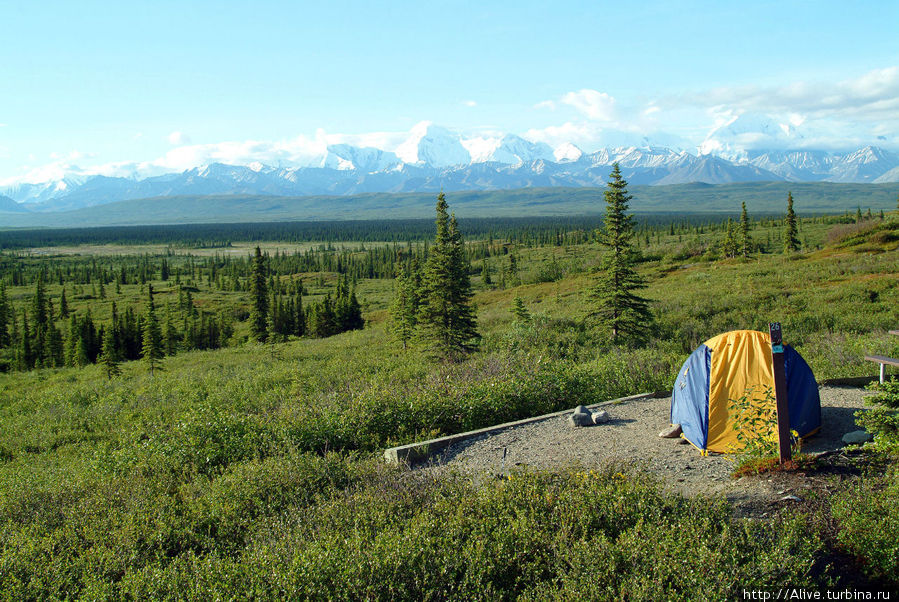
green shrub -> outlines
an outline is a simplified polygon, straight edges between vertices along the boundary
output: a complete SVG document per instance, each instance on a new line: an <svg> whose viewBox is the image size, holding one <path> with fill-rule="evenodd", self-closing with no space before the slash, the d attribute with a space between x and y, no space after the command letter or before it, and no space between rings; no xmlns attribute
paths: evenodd
<svg viewBox="0 0 899 602"><path fill-rule="evenodd" d="M899 497L899 473L894 469L893 473L883 478L870 478L858 481L853 487L839 495L832 501L832 511L839 524L837 535L838 542L862 560L866 571L870 576L886 580L899 587L899 506L896 502Z"/></svg>
<svg viewBox="0 0 899 602"><path fill-rule="evenodd" d="M869 387L878 393L866 398L866 403L874 407L868 410L856 412L857 424L875 435L875 443L880 447L887 450L899 451L899 380L891 379L881 383L874 383Z"/></svg>

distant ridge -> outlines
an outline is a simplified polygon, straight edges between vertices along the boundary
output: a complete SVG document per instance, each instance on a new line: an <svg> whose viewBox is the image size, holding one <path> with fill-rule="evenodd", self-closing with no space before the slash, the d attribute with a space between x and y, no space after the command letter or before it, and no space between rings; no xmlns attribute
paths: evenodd
<svg viewBox="0 0 899 602"><path fill-rule="evenodd" d="M0 195L0 212L27 212L27 209L13 199L7 196Z"/></svg>
<svg viewBox="0 0 899 602"><path fill-rule="evenodd" d="M871 145L843 152L815 150L744 150L735 146L739 138L755 128L768 133L779 131L774 123L743 119L731 123L706 141L702 154L693 154L685 150L653 145L642 139L639 146L617 146L586 153L568 141L555 148L510 134L484 138L469 138L426 122L413 128L408 138L392 151L337 143L326 147L320 155L304 158L289 166L275 166L254 162L247 165L212 163L177 172L143 177L134 172L126 176L87 175L82 171L68 173L58 179L39 183L17 182L0 189L0 193L11 198L30 211L45 212L72 210L125 200L192 195L308 196L476 190L487 191L540 187L604 187L613 163L619 163L630 185L663 185L693 183L719 184L768 181L807 182L886 183L899 181L899 153Z"/></svg>
<svg viewBox="0 0 899 602"><path fill-rule="evenodd" d="M61 212L0 212L0 227L57 227L282 221L293 220L335 220L432 218L436 192L366 193L351 195L274 196L270 195L185 195L128 200ZM634 185L629 188L634 197L631 207L637 213L706 213L738 214L741 202L746 202L750 212L757 214L778 214L784 211L787 192L792 191L799 213L840 213L857 209L893 210L899 193L899 183L867 184L772 182L751 182L715 185L699 183L658 186ZM603 213L602 187L531 187L511 190L484 191L472 190L447 192L459 217L516 217L595 215Z"/></svg>

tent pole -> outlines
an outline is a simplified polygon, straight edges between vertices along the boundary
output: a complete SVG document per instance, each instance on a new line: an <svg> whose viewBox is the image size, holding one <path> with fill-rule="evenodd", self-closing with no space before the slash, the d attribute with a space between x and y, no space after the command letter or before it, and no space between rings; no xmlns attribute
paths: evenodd
<svg viewBox="0 0 899 602"><path fill-rule="evenodd" d="M785 360L781 326L779 322L769 323L769 334L772 347L773 371L775 388L775 392L779 455L779 463L784 464L791 461L791 450L788 393L785 370Z"/></svg>

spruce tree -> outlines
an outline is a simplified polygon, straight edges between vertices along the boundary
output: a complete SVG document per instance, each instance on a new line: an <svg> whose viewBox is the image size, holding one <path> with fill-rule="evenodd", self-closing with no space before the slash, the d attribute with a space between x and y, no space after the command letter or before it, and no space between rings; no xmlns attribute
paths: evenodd
<svg viewBox="0 0 899 602"><path fill-rule="evenodd" d="M147 314L143 326L143 331L142 356L150 370L152 376L157 369L162 370L161 361L164 357L162 335L159 323L157 319L153 297L153 292L152 285L148 284L148 292L149 298L148 303Z"/></svg>
<svg viewBox="0 0 899 602"><path fill-rule="evenodd" d="M48 302L44 280L43 273L40 273L37 279L34 297L32 299L32 309L33 327L31 337L31 352L34 357L34 365L47 366L48 349L47 346L47 335L50 323L50 313L48 307Z"/></svg>
<svg viewBox="0 0 899 602"><path fill-rule="evenodd" d="M784 224L784 248L785 252L794 252L799 250L800 243L798 237L797 219L793 207L793 198L791 192L788 192L787 208L787 212Z"/></svg>
<svg viewBox="0 0 899 602"><path fill-rule="evenodd" d="M102 340L102 349L99 362L103 364L108 380L122 373L119 364L119 356L114 343L114 335L112 327L104 329Z"/></svg>
<svg viewBox="0 0 899 602"><path fill-rule="evenodd" d="M251 334L258 341L262 342L266 341L269 304L266 262L258 245L255 249L250 282L250 287L252 302L250 317Z"/></svg>
<svg viewBox="0 0 899 602"><path fill-rule="evenodd" d="M31 338L32 334L28 323L26 311L22 308L22 327L20 333L20 338L18 352L19 360L18 362L20 370L28 370L34 367L34 361L31 344Z"/></svg>
<svg viewBox="0 0 899 602"><path fill-rule="evenodd" d="M432 352L439 356L450 357L473 351L477 346L480 336L477 332L476 318L471 303L472 292L464 252L464 245L455 216L450 217L447 212L448 207L444 193L440 192L436 207L436 235L434 245L430 250L424 270L420 308L417 318L422 339L426 342Z"/></svg>
<svg viewBox="0 0 899 602"><path fill-rule="evenodd" d="M482 274L481 272L483 283L486 287L492 284L492 280L490 274L489 265L486 257L483 261L482 270Z"/></svg>
<svg viewBox="0 0 899 602"><path fill-rule="evenodd" d="M270 311L268 315L266 323L267 329L267 341L272 361L278 356L277 352L276 343L282 341L278 331L276 311ZM272 306L274 310L274 303Z"/></svg>
<svg viewBox="0 0 899 602"><path fill-rule="evenodd" d="M739 242L740 252L743 257L748 257L751 251L752 243L750 232L750 224L745 202L743 202L740 220L740 244Z"/></svg>
<svg viewBox="0 0 899 602"><path fill-rule="evenodd" d="M516 296L513 300L512 306L510 310L514 317L514 322L518 324L525 324L530 323L531 317L520 296Z"/></svg>
<svg viewBox="0 0 899 602"><path fill-rule="evenodd" d="M294 334L299 337L305 336L307 329L306 317L303 306L302 293L302 286L301 284L299 290L296 295L294 326Z"/></svg>
<svg viewBox="0 0 899 602"><path fill-rule="evenodd" d="M12 314L4 283L0 282L0 349L10 345L10 341L9 326Z"/></svg>
<svg viewBox="0 0 899 602"><path fill-rule="evenodd" d="M627 183L622 176L619 167L615 162L604 196L606 212L600 240L607 250L603 257L600 270L591 293L594 303L594 308L590 315L599 319L604 327L609 330L613 342L639 342L645 339L649 331L652 319L647 300L636 295L635 291L645 287L643 280L637 273L634 267L637 259L631 241L634 235L633 218L626 213L631 196L627 193Z"/></svg>
<svg viewBox="0 0 899 602"><path fill-rule="evenodd" d="M509 256L508 272L509 276L509 285L514 287L520 285L519 272L516 258L514 253L510 253Z"/></svg>
<svg viewBox="0 0 899 602"><path fill-rule="evenodd" d="M732 258L736 256L738 247L738 242L737 242L732 219L729 217L726 223L725 236L723 246L723 253L726 258Z"/></svg>
<svg viewBox="0 0 899 602"><path fill-rule="evenodd" d="M78 343L80 336L80 330L78 324L76 313L71 313L67 338L65 342L64 357L64 363L66 366L73 367L77 365L75 361Z"/></svg>
<svg viewBox="0 0 899 602"><path fill-rule="evenodd" d="M74 356L74 365L77 367L83 367L90 363L90 360L86 342L83 337L79 337L77 341Z"/></svg>
<svg viewBox="0 0 899 602"><path fill-rule="evenodd" d="M311 306L310 317L310 328L315 336L322 338L328 337L337 333L337 325L333 305L330 294L328 294L323 300Z"/></svg>
<svg viewBox="0 0 899 602"><path fill-rule="evenodd" d="M50 323L47 333L47 351L46 366L60 367L64 365L64 343L62 334L55 324Z"/></svg>
<svg viewBox="0 0 899 602"><path fill-rule="evenodd" d="M69 313L67 300L66 295L65 287L63 287L61 293L59 313L58 315L60 319L64 319L68 317L68 313Z"/></svg>
<svg viewBox="0 0 899 602"><path fill-rule="evenodd" d="M280 302L273 293L271 298L269 307L270 307L266 321L266 340L272 344L272 351L274 348L274 343L280 342L281 338L279 325L280 319Z"/></svg>
<svg viewBox="0 0 899 602"><path fill-rule="evenodd" d="M417 321L418 301L418 295L409 263L405 263L399 268L394 284L394 296L389 310L390 320L390 332L402 343L403 349L407 349L409 341L412 339Z"/></svg>

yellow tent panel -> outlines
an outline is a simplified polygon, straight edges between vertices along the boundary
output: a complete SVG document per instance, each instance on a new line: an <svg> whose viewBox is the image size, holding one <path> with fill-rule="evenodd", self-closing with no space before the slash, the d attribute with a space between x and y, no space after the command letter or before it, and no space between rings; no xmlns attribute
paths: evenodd
<svg viewBox="0 0 899 602"><path fill-rule="evenodd" d="M774 388L772 353L768 335L757 331L739 330L721 334L706 341L705 345L711 350L708 437L706 449L715 452L737 451L741 446L737 439L737 433L733 427L733 417L729 410L730 400L740 399L751 386L753 401L762 402L765 398L765 387Z"/></svg>

